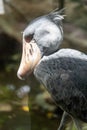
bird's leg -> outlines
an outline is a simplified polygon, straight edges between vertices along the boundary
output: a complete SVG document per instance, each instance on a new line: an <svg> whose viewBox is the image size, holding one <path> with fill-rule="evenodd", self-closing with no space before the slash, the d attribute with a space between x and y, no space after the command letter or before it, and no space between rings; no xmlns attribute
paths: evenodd
<svg viewBox="0 0 87 130"><path fill-rule="evenodd" d="M64 128L69 116L64 110L63 114L59 127L57 130L63 130L63 128Z"/></svg>
<svg viewBox="0 0 87 130"><path fill-rule="evenodd" d="M82 130L82 126L80 121L74 118L72 119L74 120L77 130Z"/></svg>

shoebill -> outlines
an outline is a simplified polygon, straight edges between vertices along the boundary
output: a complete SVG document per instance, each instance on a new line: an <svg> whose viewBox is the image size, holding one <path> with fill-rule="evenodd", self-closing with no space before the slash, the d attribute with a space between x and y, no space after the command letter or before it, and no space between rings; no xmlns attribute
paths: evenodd
<svg viewBox="0 0 87 130"><path fill-rule="evenodd" d="M63 38L63 30L62 23L63 15L61 15L61 11L54 11L46 15L39 17L32 21L24 31L23 34L23 49L21 62L17 74L20 79L24 79L28 76L33 72L38 81L43 84L51 95L56 105L60 107L64 112L63 117L59 126L58 130L62 130L66 122L66 118L68 114L74 121L78 130L82 130L81 121L86 122L87 122L87 55L79 51L72 49L60 49L59 51L59 47L62 42Z"/></svg>

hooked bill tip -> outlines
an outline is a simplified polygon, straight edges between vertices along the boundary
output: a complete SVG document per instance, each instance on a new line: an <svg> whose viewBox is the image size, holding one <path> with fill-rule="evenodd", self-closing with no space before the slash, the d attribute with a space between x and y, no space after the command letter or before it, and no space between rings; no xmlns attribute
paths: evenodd
<svg viewBox="0 0 87 130"><path fill-rule="evenodd" d="M18 70L17 75L17 77L21 80L25 80L25 79L19 72Z"/></svg>

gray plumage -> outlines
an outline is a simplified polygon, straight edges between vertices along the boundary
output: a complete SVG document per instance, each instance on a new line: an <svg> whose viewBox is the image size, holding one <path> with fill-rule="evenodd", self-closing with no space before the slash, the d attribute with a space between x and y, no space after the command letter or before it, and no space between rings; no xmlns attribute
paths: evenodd
<svg viewBox="0 0 87 130"><path fill-rule="evenodd" d="M62 130L65 121L64 117L66 117L67 113L74 118L74 120L78 129L79 130L81 130L81 124L79 124L79 120L86 122L87 122L87 55L84 54L78 51L71 49L63 49L59 50L59 46L61 43L63 39L63 35L62 22L63 16L58 11L54 11L46 15L42 16L32 21L24 31L23 34L23 38L28 44L32 39L36 43L40 50L41 54L41 59L34 69L34 74L39 81L44 84L44 85L47 89L51 95L58 106L65 111L60 126L58 130Z"/></svg>
<svg viewBox="0 0 87 130"><path fill-rule="evenodd" d="M41 51L42 56L44 55L48 55L52 53L54 53L54 51L57 51L63 39L63 32L61 19L62 21L63 17L63 16L59 14L58 10L57 12L53 12L35 19L35 20L32 21L24 31L23 33L23 37L26 39L30 37L31 35L32 37L37 43L37 44L39 47Z"/></svg>
<svg viewBox="0 0 87 130"><path fill-rule="evenodd" d="M37 66L34 71L34 73L37 79L46 86L47 90L49 91L53 98L56 103L57 104L64 110L74 117L75 118L79 119L85 122L87 122L87 55L84 54L78 51L71 49L62 49L57 52L49 56L44 56Z"/></svg>

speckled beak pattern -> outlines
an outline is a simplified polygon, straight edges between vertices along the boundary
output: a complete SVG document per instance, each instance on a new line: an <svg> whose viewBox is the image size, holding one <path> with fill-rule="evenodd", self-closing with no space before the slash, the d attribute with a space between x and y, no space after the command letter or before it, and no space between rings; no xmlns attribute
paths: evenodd
<svg viewBox="0 0 87 130"><path fill-rule="evenodd" d="M37 45L34 40L29 41L31 42L26 42L24 38L23 39L23 49L21 62L17 73L18 78L23 79L25 79L34 69L34 68L37 64L41 58L41 55L39 47Z"/></svg>

